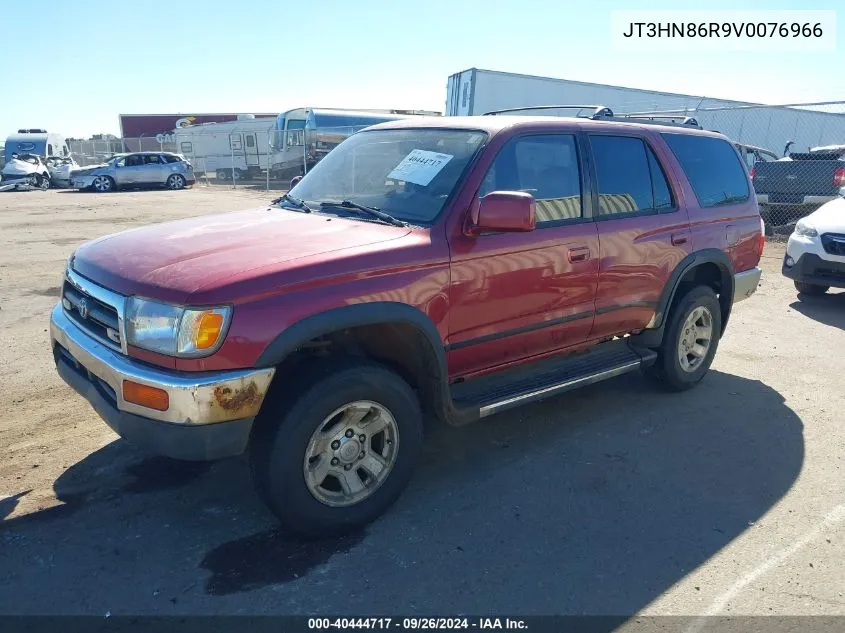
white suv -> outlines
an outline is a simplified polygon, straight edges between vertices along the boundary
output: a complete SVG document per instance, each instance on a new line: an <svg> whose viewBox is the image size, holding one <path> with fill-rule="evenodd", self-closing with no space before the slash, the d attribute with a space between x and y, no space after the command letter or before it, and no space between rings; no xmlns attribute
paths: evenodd
<svg viewBox="0 0 845 633"><path fill-rule="evenodd" d="M794 231L789 238L782 268L782 273L793 280L796 288L799 292L808 295L822 295L831 287L845 288L845 198L839 198L823 205L813 213L798 221Z"/></svg>

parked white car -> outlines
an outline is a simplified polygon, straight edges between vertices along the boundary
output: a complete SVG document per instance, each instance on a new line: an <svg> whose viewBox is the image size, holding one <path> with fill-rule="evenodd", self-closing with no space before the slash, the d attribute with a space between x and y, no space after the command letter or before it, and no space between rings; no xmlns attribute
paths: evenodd
<svg viewBox="0 0 845 633"><path fill-rule="evenodd" d="M830 287L845 288L845 198L839 198L823 205L813 213L798 221L794 231L789 238L781 272L787 277L793 279L797 290L806 295L823 295Z"/></svg>

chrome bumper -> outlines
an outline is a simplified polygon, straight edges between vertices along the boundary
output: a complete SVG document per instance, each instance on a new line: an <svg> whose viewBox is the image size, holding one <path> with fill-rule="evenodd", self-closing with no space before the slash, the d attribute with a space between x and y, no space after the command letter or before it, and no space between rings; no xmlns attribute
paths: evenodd
<svg viewBox="0 0 845 633"><path fill-rule="evenodd" d="M57 362L70 363L83 378L94 384L98 380L106 385L114 406L118 411L152 420L186 426L197 426L255 417L258 412L275 371L275 368L188 373L156 368L119 353L98 342L83 331L65 315L62 305L57 304L51 314L51 342ZM122 387L125 379L166 391L169 397L169 408L162 412L125 401Z"/></svg>
<svg viewBox="0 0 845 633"><path fill-rule="evenodd" d="M749 297L756 292L762 273L760 267L756 267L739 273L734 274L734 286L733 303L736 303Z"/></svg>

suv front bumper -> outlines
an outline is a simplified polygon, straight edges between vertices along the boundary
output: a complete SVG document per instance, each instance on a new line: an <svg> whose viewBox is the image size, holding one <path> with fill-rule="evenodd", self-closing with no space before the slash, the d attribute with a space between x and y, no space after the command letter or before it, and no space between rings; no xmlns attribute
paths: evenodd
<svg viewBox="0 0 845 633"><path fill-rule="evenodd" d="M247 445L253 421L259 410L274 374L274 368L189 373L164 370L133 359L110 349L95 340L83 331L65 315L62 306L58 303L51 314L51 343L58 373L72 388L85 397L107 424L119 435L134 444L160 455L189 460L210 460L242 453ZM163 412L126 401L123 397L123 380L128 380L167 391L169 406Z"/></svg>
<svg viewBox="0 0 845 633"><path fill-rule="evenodd" d="M791 266L787 266L787 258L792 258L787 251L782 264L782 274L795 281L816 285L840 288L845 288L845 262L823 259L814 253L802 253Z"/></svg>

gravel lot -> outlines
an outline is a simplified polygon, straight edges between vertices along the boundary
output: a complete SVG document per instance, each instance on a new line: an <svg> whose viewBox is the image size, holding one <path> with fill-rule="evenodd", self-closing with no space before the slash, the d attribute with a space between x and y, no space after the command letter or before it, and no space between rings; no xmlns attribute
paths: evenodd
<svg viewBox="0 0 845 633"><path fill-rule="evenodd" d="M254 496L243 458L208 464L179 463L142 454L116 437L83 401L61 382L52 365L47 332L49 311L57 300L64 262L78 244L100 235L155 221L258 205L268 197L260 192L197 187L181 192L153 191L99 195L64 191L0 193L0 370L4 384L0 427L0 613L100 614L275 613L358 615L401 613L602 614L845 614L845 428L845 292L799 302L791 283L779 274L783 245L767 245L762 286L755 297L737 306L709 377L691 393L669 395L655 391L637 375L626 376L464 428L433 430L418 476L391 512L360 535L306 546L276 535L272 518Z"/></svg>

